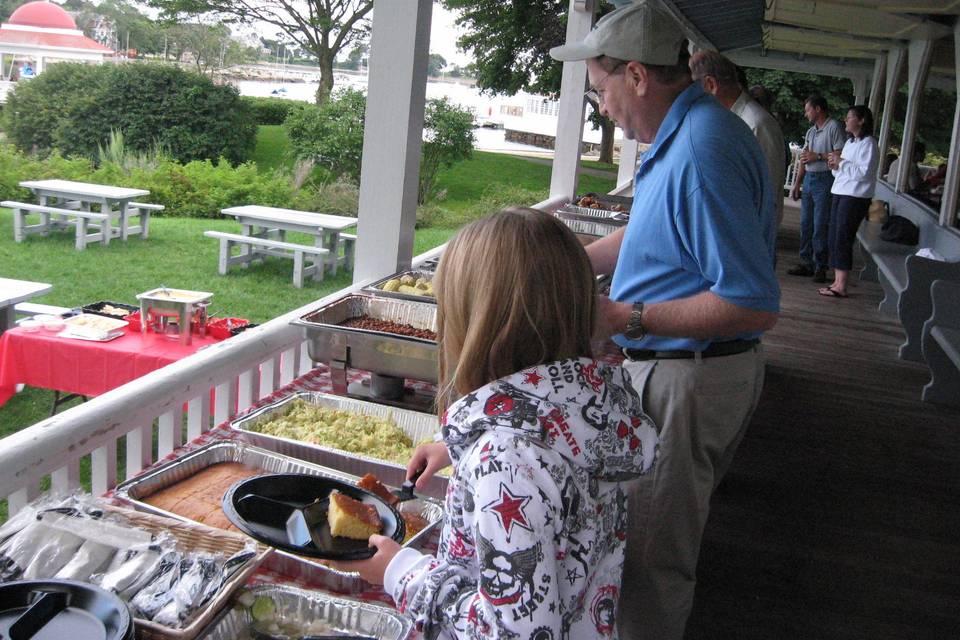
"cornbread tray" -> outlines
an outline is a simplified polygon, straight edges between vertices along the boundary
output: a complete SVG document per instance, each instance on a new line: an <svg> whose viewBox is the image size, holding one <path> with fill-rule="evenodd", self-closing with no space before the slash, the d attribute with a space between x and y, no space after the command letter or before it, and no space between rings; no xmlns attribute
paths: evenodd
<svg viewBox="0 0 960 640"><path fill-rule="evenodd" d="M131 505L138 510L192 523L187 518L147 503L145 499L155 493L190 477L200 471L218 463L234 462L255 468L263 473L302 473L331 478L354 484L359 480L357 476L329 466L314 464L243 442L233 441L222 441L209 444L137 477L121 483L115 490L114 498ZM320 585L339 593L357 593L369 587L357 574L337 571L315 560L281 551L276 551L265 560L264 567L286 575ZM428 497L419 497L399 504L397 508L404 513L413 513L426 519L429 525L406 542L404 546L419 546L442 521L443 507L441 501ZM327 459L336 463L336 457L330 454ZM354 460L345 460L345 464L354 465ZM376 472L368 469L361 473Z"/></svg>
<svg viewBox="0 0 960 640"><path fill-rule="evenodd" d="M318 621L330 626L330 631L326 632L335 637L366 637L378 640L403 640L409 636L412 628L412 622L392 609L381 605L342 598L315 591L309 591L286 585L262 585L247 589L248 596L270 598L276 606L276 618L286 621ZM225 610L204 632L203 640L242 640L254 637L249 632L253 619L249 608L237 603L233 608Z"/></svg>
<svg viewBox="0 0 960 640"><path fill-rule="evenodd" d="M241 439L250 443L279 453L311 462L357 476L373 472L385 485L400 486L406 478L406 470L404 465L373 457L352 453L321 445L256 432L251 429L257 422L285 412L288 404L300 399L314 405L382 418L392 417L397 426L409 437L415 446L422 441L431 440L438 429L438 418L433 415L320 392L300 392L264 406L230 423L230 427L239 431ZM438 497L445 496L446 480L435 476L423 494Z"/></svg>
<svg viewBox="0 0 960 640"><path fill-rule="evenodd" d="M361 369L385 375L434 382L438 380L437 353L437 341L373 330L341 326L344 321L361 315L436 332L436 304L356 294L351 294L308 313L291 323L305 328L308 339L308 353L313 361Z"/></svg>
<svg viewBox="0 0 960 640"><path fill-rule="evenodd" d="M435 304L436 300L434 296L422 295L418 295L396 291L388 291L383 289L384 285L391 280L396 279L400 279L406 276L410 276L415 280L423 278L431 282L436 274L432 271L420 270L407 270L382 279L363 288L364 292L369 293L375 296L431 303Z"/></svg>

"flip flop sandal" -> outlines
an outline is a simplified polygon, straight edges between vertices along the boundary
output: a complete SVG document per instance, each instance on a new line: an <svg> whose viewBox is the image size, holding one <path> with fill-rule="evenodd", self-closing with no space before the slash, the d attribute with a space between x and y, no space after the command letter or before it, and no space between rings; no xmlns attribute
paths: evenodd
<svg viewBox="0 0 960 640"><path fill-rule="evenodd" d="M825 297L843 298L847 298L849 294L843 294L835 290L830 287L826 287L818 289L818 294Z"/></svg>

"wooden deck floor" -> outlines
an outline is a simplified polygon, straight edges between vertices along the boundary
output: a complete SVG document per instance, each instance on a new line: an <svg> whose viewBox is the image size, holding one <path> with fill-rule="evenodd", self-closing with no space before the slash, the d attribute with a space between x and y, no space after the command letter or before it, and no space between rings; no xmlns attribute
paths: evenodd
<svg viewBox="0 0 960 640"><path fill-rule="evenodd" d="M879 315L875 307L883 295L878 284L856 281L848 300L819 297L810 279L787 276L785 270L796 263L798 211L789 207L781 233L778 272L783 292L781 321L766 337L767 377L760 405L728 475L715 494L701 552L696 603L688 626L687 639L727 638L806 639L960 638L960 412L920 402L920 392L928 377L925 365L900 361L896 354L903 335L896 320Z"/></svg>

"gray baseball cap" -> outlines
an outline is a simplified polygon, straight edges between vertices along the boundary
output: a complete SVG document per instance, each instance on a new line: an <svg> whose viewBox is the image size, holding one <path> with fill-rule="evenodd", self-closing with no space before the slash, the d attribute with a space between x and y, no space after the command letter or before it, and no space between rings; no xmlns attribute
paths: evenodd
<svg viewBox="0 0 960 640"><path fill-rule="evenodd" d="M562 61L584 60L602 56L654 65L677 65L681 45L686 37L678 24L669 14L648 2L641 1L632 5L618 9L600 19L582 42L565 44L551 49L550 54L553 58Z"/></svg>

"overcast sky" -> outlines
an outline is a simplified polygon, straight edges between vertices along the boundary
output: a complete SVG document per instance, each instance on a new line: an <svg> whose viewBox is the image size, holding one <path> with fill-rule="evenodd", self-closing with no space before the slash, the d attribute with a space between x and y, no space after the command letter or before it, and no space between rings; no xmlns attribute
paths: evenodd
<svg viewBox="0 0 960 640"><path fill-rule="evenodd" d="M439 3L434 3L432 18L430 52L442 55L449 64L457 64L463 66L472 62L472 58L456 49L456 41L462 32L454 24L456 14L443 8Z"/></svg>

